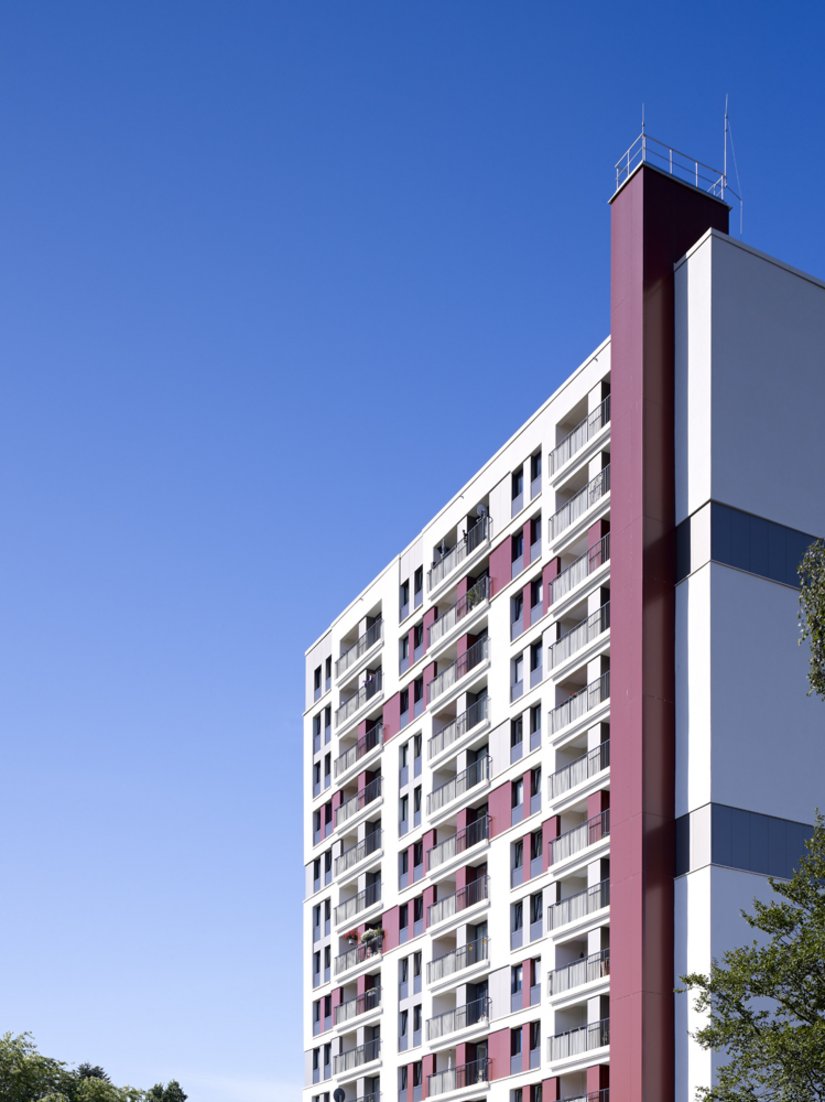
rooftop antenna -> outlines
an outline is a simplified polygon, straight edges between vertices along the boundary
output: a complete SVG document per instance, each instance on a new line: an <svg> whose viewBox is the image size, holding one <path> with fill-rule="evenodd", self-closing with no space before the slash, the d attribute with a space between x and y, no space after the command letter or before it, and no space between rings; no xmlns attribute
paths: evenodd
<svg viewBox="0 0 825 1102"><path fill-rule="evenodd" d="M728 107L729 97L726 93L725 100L724 125L724 141L722 187L722 198L724 199L725 188L727 187L727 163L728 143L730 145L737 185L739 205L740 237L743 237L743 215L744 201L733 139L732 128L730 124Z"/></svg>
<svg viewBox="0 0 825 1102"><path fill-rule="evenodd" d="M643 101L642 106L641 135L641 159L644 163L646 159L646 135L645 112L645 105Z"/></svg>

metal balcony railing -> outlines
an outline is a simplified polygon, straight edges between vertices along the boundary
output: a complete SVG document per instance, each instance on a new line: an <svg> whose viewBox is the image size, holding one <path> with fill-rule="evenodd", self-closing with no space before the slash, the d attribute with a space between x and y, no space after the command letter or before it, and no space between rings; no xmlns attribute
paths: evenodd
<svg viewBox="0 0 825 1102"><path fill-rule="evenodd" d="M462 1006L435 1016L427 1020L427 1040L435 1040L454 1032L465 1029L484 1021L489 1021L492 1002L490 998L484 996Z"/></svg>
<svg viewBox="0 0 825 1102"><path fill-rule="evenodd" d="M554 668L588 643L610 628L610 606L609 601L591 615L576 625L563 635L549 647L550 669Z"/></svg>
<svg viewBox="0 0 825 1102"><path fill-rule="evenodd" d="M609 1019L605 1018L600 1021L558 1034L549 1038L549 1058L551 1062L556 1061L580 1054L609 1044Z"/></svg>
<svg viewBox="0 0 825 1102"><path fill-rule="evenodd" d="M564 967L548 972L548 994L557 995L586 983L609 976L610 972L610 950L607 948L576 961Z"/></svg>
<svg viewBox="0 0 825 1102"><path fill-rule="evenodd" d="M341 852L335 860L335 875L340 876L359 863L363 859L381 849L382 841L382 830L377 830L367 836L360 842Z"/></svg>
<svg viewBox="0 0 825 1102"><path fill-rule="evenodd" d="M376 881L368 886L356 895L335 907L335 920L336 924L352 918L353 916L381 901L381 881Z"/></svg>
<svg viewBox="0 0 825 1102"><path fill-rule="evenodd" d="M430 738L428 742L428 757L432 758L461 738L468 732L488 718L489 698L485 695L470 705L467 709Z"/></svg>
<svg viewBox="0 0 825 1102"><path fill-rule="evenodd" d="M485 874L457 891L430 905L428 909L428 926L448 918L471 906L488 898L488 878Z"/></svg>
<svg viewBox="0 0 825 1102"><path fill-rule="evenodd" d="M488 814L477 819L451 837L435 845L427 851L427 865L429 870L433 869L482 841L489 839L489 835L491 819Z"/></svg>
<svg viewBox="0 0 825 1102"><path fill-rule="evenodd" d="M334 1061L335 1074L340 1075L379 1058L380 1050L380 1038L374 1038L364 1044L335 1056Z"/></svg>
<svg viewBox="0 0 825 1102"><path fill-rule="evenodd" d="M567 1096L559 1102L609 1102L610 1088L603 1088L600 1090L574 1096Z"/></svg>
<svg viewBox="0 0 825 1102"><path fill-rule="evenodd" d="M381 957L381 946L377 944L358 944L336 957L334 963L334 973L336 977L372 957Z"/></svg>
<svg viewBox="0 0 825 1102"><path fill-rule="evenodd" d="M429 628L428 645L431 647L465 617L478 608L490 598L490 579L487 574L480 578L468 589L467 593L435 620Z"/></svg>
<svg viewBox="0 0 825 1102"><path fill-rule="evenodd" d="M607 808L580 825L566 831L551 842L551 865L571 856L609 835L610 831L610 812Z"/></svg>
<svg viewBox="0 0 825 1102"><path fill-rule="evenodd" d="M442 809L445 805L462 796L473 788L490 779L492 760L489 755L485 755L474 762L464 770L449 781L435 789L427 796L427 809L428 815L433 815Z"/></svg>
<svg viewBox="0 0 825 1102"><path fill-rule="evenodd" d="M577 893L549 906L548 911L548 929L554 929L591 914L609 905L610 899L610 893L609 880L606 879L595 885Z"/></svg>
<svg viewBox="0 0 825 1102"><path fill-rule="evenodd" d="M609 670L598 678L570 697L567 701L549 712L549 728L551 736L610 698L610 674Z"/></svg>
<svg viewBox="0 0 825 1102"><path fill-rule="evenodd" d="M490 1062L489 1058L483 1058L452 1068L447 1069L428 1076L428 1097L449 1092L477 1084L485 1084L489 1082L489 1070Z"/></svg>
<svg viewBox="0 0 825 1102"><path fill-rule="evenodd" d="M354 745L343 752L336 759L334 765L334 774L336 779L345 772L354 764L382 742L383 732L383 723L379 722L367 731Z"/></svg>
<svg viewBox="0 0 825 1102"><path fill-rule="evenodd" d="M466 652L455 661L444 669L430 684L429 695L430 702L453 686L457 681L474 668L487 660L489 656L489 639L485 637L478 640L468 648Z"/></svg>
<svg viewBox="0 0 825 1102"><path fill-rule="evenodd" d="M376 986L366 990L355 998L340 1004L335 1008L334 1019L336 1025L341 1024L379 1007L381 1003L381 986Z"/></svg>
<svg viewBox="0 0 825 1102"><path fill-rule="evenodd" d="M488 959L488 938L478 938L429 962L427 966L427 975L428 983L433 983Z"/></svg>
<svg viewBox="0 0 825 1102"><path fill-rule="evenodd" d="M608 533L599 542L582 555L567 566L551 583L550 604L556 602L573 589L589 575L609 560L610 554L610 534Z"/></svg>
<svg viewBox="0 0 825 1102"><path fill-rule="evenodd" d="M572 524L609 491L610 487L610 465L608 464L580 491L551 517L549 523L549 537L551 542L557 538L559 534Z"/></svg>
<svg viewBox="0 0 825 1102"><path fill-rule="evenodd" d="M336 813L335 826L340 826L356 815L362 809L381 796L381 783L382 779L380 776L375 778L354 796L339 806Z"/></svg>
<svg viewBox="0 0 825 1102"><path fill-rule="evenodd" d="M606 740L595 748L551 775L549 779L549 797L551 802L557 799L566 792L607 768L610 763L610 741Z"/></svg>
<svg viewBox="0 0 825 1102"><path fill-rule="evenodd" d="M463 538L458 541L455 546L444 553L428 572L428 588L433 589L463 561L483 544L489 540L492 529L491 518L487 514L476 520L472 527L468 529Z"/></svg>
<svg viewBox="0 0 825 1102"><path fill-rule="evenodd" d="M552 475L585 446L610 420L610 395L602 403L567 434L550 454L550 474Z"/></svg>
<svg viewBox="0 0 825 1102"><path fill-rule="evenodd" d="M359 710L374 696L382 690L382 670L379 669L367 675L366 679L357 692L341 703L336 712L336 727L342 723Z"/></svg>
<svg viewBox="0 0 825 1102"><path fill-rule="evenodd" d="M352 666L373 646L383 638L383 619L379 618L365 630L359 638L348 649L343 652L336 662L336 677L340 677Z"/></svg>

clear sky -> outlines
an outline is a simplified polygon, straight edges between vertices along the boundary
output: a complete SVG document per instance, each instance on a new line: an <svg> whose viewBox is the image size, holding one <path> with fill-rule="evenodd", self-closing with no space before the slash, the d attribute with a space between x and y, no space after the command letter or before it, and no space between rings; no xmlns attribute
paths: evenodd
<svg viewBox="0 0 825 1102"><path fill-rule="evenodd" d="M649 131L709 162L721 161L723 97L728 92L745 198L745 240L803 269L825 277L823 22L820 3L723 5L361 0L7 1L0 3L0 803L0 1030L32 1030L46 1053L103 1064L117 1081L145 1085L177 1075L195 1102L273 1102L297 1098L303 1072L299 982L302 875L300 733L304 647L608 332L609 199L614 161L637 134L644 101Z"/></svg>

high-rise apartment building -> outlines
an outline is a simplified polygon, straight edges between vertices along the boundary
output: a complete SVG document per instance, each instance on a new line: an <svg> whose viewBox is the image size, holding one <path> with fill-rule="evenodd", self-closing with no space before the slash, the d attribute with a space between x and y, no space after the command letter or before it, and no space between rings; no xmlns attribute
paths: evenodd
<svg viewBox="0 0 825 1102"><path fill-rule="evenodd" d="M798 647L796 566L806 546L825 529L821 424L825 395L825 285L731 238L722 184L646 140L623 161L611 205L611 334L333 623L306 654L305 773L305 1102L452 1102L688 1102L713 1075L712 1060L688 1036L697 1023L686 995L673 995L681 973L708 969L712 958L747 935L738 911L767 890L767 875L790 873L823 795L825 706L806 696L806 653Z"/></svg>

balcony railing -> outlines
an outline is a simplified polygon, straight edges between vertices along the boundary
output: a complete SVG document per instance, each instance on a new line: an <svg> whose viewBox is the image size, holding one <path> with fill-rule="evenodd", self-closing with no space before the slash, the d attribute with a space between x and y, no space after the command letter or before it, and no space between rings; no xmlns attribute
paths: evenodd
<svg viewBox="0 0 825 1102"><path fill-rule="evenodd" d="M428 1076L428 1097L453 1091L478 1084L486 1084L489 1080L489 1066L491 1061L487 1058L483 1058L452 1068L447 1069Z"/></svg>
<svg viewBox="0 0 825 1102"><path fill-rule="evenodd" d="M376 986L366 990L355 998L340 1004L335 1008L334 1019L336 1025L341 1024L379 1007L381 1003L381 986Z"/></svg>
<svg viewBox="0 0 825 1102"><path fill-rule="evenodd" d="M567 434L550 454L550 473L553 474L587 444L610 420L610 395L602 403Z"/></svg>
<svg viewBox="0 0 825 1102"><path fill-rule="evenodd" d="M358 691L341 704L336 711L336 725L339 725L363 707L367 701L380 692L382 685L382 671L379 669L369 675Z"/></svg>
<svg viewBox="0 0 825 1102"><path fill-rule="evenodd" d="M602 1019L601 1021L561 1033L549 1038L549 1058L551 1062L578 1055L609 1044L609 1019Z"/></svg>
<svg viewBox="0 0 825 1102"><path fill-rule="evenodd" d="M336 977L362 963L370 957L381 957L381 946L377 944L358 944L336 957L334 963L334 973Z"/></svg>
<svg viewBox="0 0 825 1102"><path fill-rule="evenodd" d="M375 881L353 897L335 907L335 920L336 924L352 918L353 916L381 901L381 881Z"/></svg>
<svg viewBox="0 0 825 1102"><path fill-rule="evenodd" d="M335 875L340 876L359 863L363 859L381 849L382 841L382 832L377 830L355 845L343 850L335 860Z"/></svg>
<svg viewBox="0 0 825 1102"><path fill-rule="evenodd" d="M489 839L489 834L491 819L486 815L477 819L451 837L437 844L427 851L428 870L431 870L474 846L480 842Z"/></svg>
<svg viewBox="0 0 825 1102"><path fill-rule="evenodd" d="M489 698L485 695L474 702L467 709L428 740L428 757L433 758L462 737L473 728L485 721L488 717Z"/></svg>
<svg viewBox="0 0 825 1102"><path fill-rule="evenodd" d="M383 619L378 619L366 629L364 633L345 651L341 655L336 662L336 677L340 677L352 666L373 646L383 637Z"/></svg>
<svg viewBox="0 0 825 1102"><path fill-rule="evenodd" d="M380 1038L374 1038L364 1044L335 1056L334 1061L335 1074L340 1075L379 1058L380 1050Z"/></svg>
<svg viewBox="0 0 825 1102"><path fill-rule="evenodd" d="M362 809L381 796L381 783L382 779L380 776L375 778L354 796L338 807L335 821L336 827L340 826L356 815Z"/></svg>
<svg viewBox="0 0 825 1102"><path fill-rule="evenodd" d="M567 1096L559 1102L609 1102L610 1088L603 1088L600 1090L574 1096ZM360 1100L355 1101L360 1102Z"/></svg>
<svg viewBox="0 0 825 1102"><path fill-rule="evenodd" d="M548 928L553 929L591 914L609 905L610 899L609 880L603 880L598 884L570 896L548 907Z"/></svg>
<svg viewBox="0 0 825 1102"><path fill-rule="evenodd" d="M352 746L338 756L334 764L334 774L336 779L381 742L383 734L383 723L379 722L371 728Z"/></svg>
<svg viewBox="0 0 825 1102"><path fill-rule="evenodd" d="M471 906L488 898L488 878L485 874L457 891L430 905L428 909L428 925L432 925L450 917Z"/></svg>
<svg viewBox="0 0 825 1102"><path fill-rule="evenodd" d="M610 741L606 740L598 746L550 776L549 781L549 795L551 802L570 790L608 767L610 763Z"/></svg>
<svg viewBox="0 0 825 1102"><path fill-rule="evenodd" d="M549 534L551 542L562 532L582 516L586 511L603 497L610 490L610 465L608 464L580 491L551 517L549 523Z"/></svg>
<svg viewBox="0 0 825 1102"><path fill-rule="evenodd" d="M428 983L433 983L488 959L488 938L478 938L429 962L427 966L427 975Z"/></svg>
<svg viewBox="0 0 825 1102"><path fill-rule="evenodd" d="M466 652L450 665L445 668L430 684L429 697L431 702L438 696L452 687L457 681L474 668L488 659L489 655L489 639L485 637L478 640L468 648Z"/></svg>
<svg viewBox="0 0 825 1102"><path fill-rule="evenodd" d="M466 594L440 616L429 628L429 646L432 646L466 616L475 610L488 600L490 595L490 579L488 575L484 575L475 582L468 590Z"/></svg>
<svg viewBox="0 0 825 1102"><path fill-rule="evenodd" d="M608 976L610 972L610 949L606 948L585 958L576 961L562 968L557 969L548 973L548 994L557 995L579 986Z"/></svg>
<svg viewBox="0 0 825 1102"><path fill-rule="evenodd" d="M427 1021L427 1040L435 1040L452 1033L472 1026L484 1021L489 1021L491 1006L491 999L484 996L462 1006L433 1017Z"/></svg>
<svg viewBox="0 0 825 1102"><path fill-rule="evenodd" d="M549 713L549 728L551 736L610 698L610 672L606 671L603 675L583 688Z"/></svg>
<svg viewBox="0 0 825 1102"><path fill-rule="evenodd" d="M551 604L560 599L573 589L589 575L609 560L610 554L610 534L608 533L595 545L565 568L551 583Z"/></svg>
<svg viewBox="0 0 825 1102"><path fill-rule="evenodd" d="M550 668L552 669L607 630L610 625L610 606L608 602L591 615L579 623L558 639L550 648Z"/></svg>
<svg viewBox="0 0 825 1102"><path fill-rule="evenodd" d="M427 796L427 806L428 816L436 813L447 804L461 797L471 789L490 779L492 760L489 755L485 755L474 762L464 770L449 781L435 789Z"/></svg>
<svg viewBox="0 0 825 1102"><path fill-rule="evenodd" d="M609 835L610 831L610 810L606 809L591 818L583 824L566 831L551 842L551 865L571 856Z"/></svg>
<svg viewBox="0 0 825 1102"><path fill-rule="evenodd" d="M428 572L428 589L433 589L463 561L491 537L492 526L489 514L478 518L472 527L468 529L463 539L459 540L454 547L444 553Z"/></svg>

